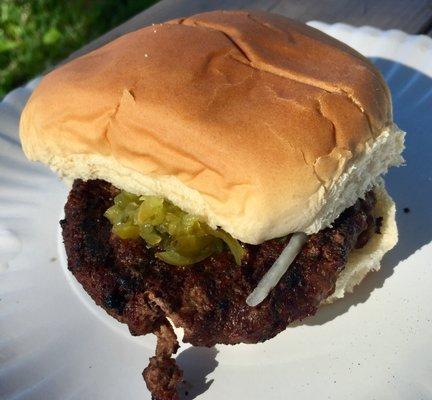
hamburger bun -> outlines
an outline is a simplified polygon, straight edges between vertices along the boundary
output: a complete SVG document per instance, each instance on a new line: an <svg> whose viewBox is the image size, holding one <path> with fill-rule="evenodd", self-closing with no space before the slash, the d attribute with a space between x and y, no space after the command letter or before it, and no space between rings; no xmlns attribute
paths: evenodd
<svg viewBox="0 0 432 400"><path fill-rule="evenodd" d="M297 231L314 233L330 225L338 215L378 182L379 178L389 167L402 163L403 134L392 121L390 93L380 74L370 62L354 50L314 29L283 17L257 12L229 12L215 11L144 28L126 35L49 73L34 92L22 115L20 133L25 153L30 159L45 162L69 182L77 178L107 180L119 188L138 194L157 194L165 197L186 211L201 217L212 227L220 227L242 242L255 244ZM394 204L382 186L377 190L380 215L384 217L381 235L374 235L366 247L351 254L349 264L341 275L335 292L327 301L340 297L355 286L369 270L378 268L383 254L395 245L397 238Z"/></svg>
<svg viewBox="0 0 432 400"><path fill-rule="evenodd" d="M395 246L398 240L398 232L395 218L396 214L396 208L394 202L385 189L383 181L373 188L377 199L377 204L374 210L374 216L382 218L379 233L373 234L365 246L359 249L355 249L349 253L348 261L345 267L341 272L336 282L334 293L325 299L324 303L331 303L338 299L343 298L346 293L351 293L354 289L370 271L376 271L380 269L382 257Z"/></svg>

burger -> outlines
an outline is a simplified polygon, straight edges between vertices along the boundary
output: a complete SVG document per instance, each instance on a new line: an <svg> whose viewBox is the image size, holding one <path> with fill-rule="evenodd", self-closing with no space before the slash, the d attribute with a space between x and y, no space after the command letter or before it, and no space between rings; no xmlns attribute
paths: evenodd
<svg viewBox="0 0 432 400"><path fill-rule="evenodd" d="M20 126L21 143L28 158L46 163L71 186L61 223L69 270L98 305L118 321L127 324L132 335L157 334L156 352L142 374L155 400L178 399L177 386L183 375L172 357L179 345L173 327L184 329L183 341L196 346L262 342L275 336L293 322L314 314L322 304L331 302L354 289L369 271L378 269L383 255L396 244L395 205L386 191L382 177L391 166L401 165L404 134L393 122L390 92L378 70L355 50L313 28L281 16L261 12L215 11L150 26L125 35L46 74L23 110Z"/></svg>

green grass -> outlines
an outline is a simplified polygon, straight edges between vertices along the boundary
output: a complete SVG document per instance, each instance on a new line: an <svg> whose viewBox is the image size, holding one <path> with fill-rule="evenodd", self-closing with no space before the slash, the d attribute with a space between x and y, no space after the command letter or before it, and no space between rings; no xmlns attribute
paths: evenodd
<svg viewBox="0 0 432 400"><path fill-rule="evenodd" d="M24 1L13 0L0 0L0 98L12 89L22 84L62 59L75 50L153 4L155 0L31 0Z"/></svg>

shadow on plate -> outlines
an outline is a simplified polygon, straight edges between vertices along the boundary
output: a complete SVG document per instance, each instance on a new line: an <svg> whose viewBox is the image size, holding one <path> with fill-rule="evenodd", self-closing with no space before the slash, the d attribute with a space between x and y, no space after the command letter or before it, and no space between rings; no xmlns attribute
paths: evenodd
<svg viewBox="0 0 432 400"><path fill-rule="evenodd" d="M177 363L184 372L183 378L184 382L181 386L179 391L181 400L191 400L208 390L213 382L213 379L208 379L207 376L214 371L218 364L216 360L216 356L218 352L215 348L195 347L190 347L179 354L176 358Z"/></svg>
<svg viewBox="0 0 432 400"><path fill-rule="evenodd" d="M352 293L330 305L323 307L315 316L305 319L301 324L312 325L321 325L348 311L353 306L365 302L373 291L383 286L386 279L390 277L399 263L407 258L432 240L432 214L431 210L432 198L432 78L416 70L396 62L380 58L371 59L381 72L390 87L393 97L394 117L395 121L401 129L407 132L405 154L406 166L391 170L386 177L386 185L397 206L397 221L399 232L399 241L396 247L386 255L378 272L370 273L360 285Z"/></svg>

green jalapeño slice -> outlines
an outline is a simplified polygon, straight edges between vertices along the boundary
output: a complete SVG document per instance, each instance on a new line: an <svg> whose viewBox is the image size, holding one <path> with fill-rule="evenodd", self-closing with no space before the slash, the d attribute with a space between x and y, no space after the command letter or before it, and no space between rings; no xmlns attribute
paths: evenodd
<svg viewBox="0 0 432 400"><path fill-rule="evenodd" d="M141 237L146 243L148 247L157 247L159 251L155 253L156 257L167 263L180 266L193 264L203 260L211 255L223 251L226 247L231 252L237 265L240 265L242 259L245 254L245 250L238 241L229 234L219 229L212 229L198 218L183 211L169 201L159 196L138 196L122 190L114 199L114 204L103 214L112 224L114 233L123 239L129 239Z"/></svg>

